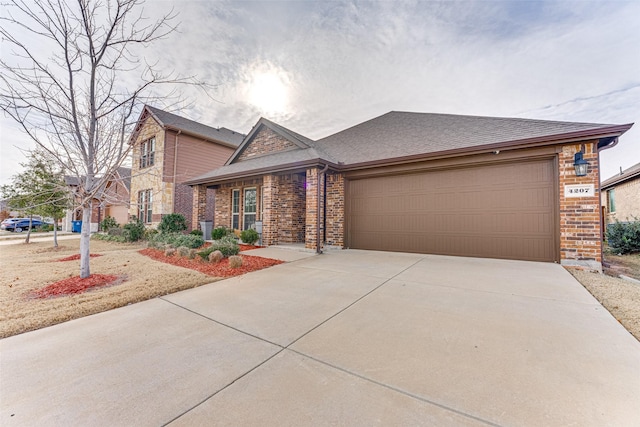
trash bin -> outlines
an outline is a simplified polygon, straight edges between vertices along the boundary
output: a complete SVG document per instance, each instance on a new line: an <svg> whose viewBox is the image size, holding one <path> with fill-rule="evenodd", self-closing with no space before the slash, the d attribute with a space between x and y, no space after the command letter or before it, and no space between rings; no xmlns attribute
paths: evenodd
<svg viewBox="0 0 640 427"><path fill-rule="evenodd" d="M72 229L71 231L75 233L81 233L82 225L82 221L72 221Z"/></svg>
<svg viewBox="0 0 640 427"><path fill-rule="evenodd" d="M212 228L213 222L211 221L201 221L200 224L201 229L203 233L203 238L206 240L211 240L212 238Z"/></svg>

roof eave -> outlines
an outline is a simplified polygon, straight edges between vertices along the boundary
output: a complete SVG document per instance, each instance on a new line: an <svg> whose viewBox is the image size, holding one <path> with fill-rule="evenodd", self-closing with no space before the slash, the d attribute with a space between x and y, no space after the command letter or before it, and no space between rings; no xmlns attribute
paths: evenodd
<svg viewBox="0 0 640 427"><path fill-rule="evenodd" d="M329 165L330 169L339 170L341 166L320 158L302 161L279 165L275 167L264 167L236 173L221 175L214 177L195 179L184 182L184 184L192 186L197 185L216 185L231 181L242 179L253 178L267 174L271 174L297 170L298 169L305 169L311 167L315 167Z"/></svg>
<svg viewBox="0 0 640 427"><path fill-rule="evenodd" d="M355 163L348 164L343 166L343 170L353 170L362 169L386 165L398 164L439 158L452 157L485 153L498 150L531 148L543 146L564 144L589 140L599 140L607 138L616 138L631 128L633 124L620 125L599 129L595 132L594 130L580 131L556 135L530 138L519 140L509 141L473 147L468 147L400 157Z"/></svg>
<svg viewBox="0 0 640 427"><path fill-rule="evenodd" d="M176 126L166 125L162 127L166 130L178 131L178 132L199 138L208 142L211 142L226 146L235 150L239 146L223 141L219 140L194 132L186 130Z"/></svg>
<svg viewBox="0 0 640 427"><path fill-rule="evenodd" d="M640 170L639 170L625 176L622 175L617 177L609 182L604 181L601 185L601 190L604 190L615 186L625 182L636 178L640 178Z"/></svg>

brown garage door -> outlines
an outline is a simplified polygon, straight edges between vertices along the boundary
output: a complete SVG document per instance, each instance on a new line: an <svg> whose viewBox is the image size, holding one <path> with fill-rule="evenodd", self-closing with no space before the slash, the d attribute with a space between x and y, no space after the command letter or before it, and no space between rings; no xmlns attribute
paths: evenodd
<svg viewBox="0 0 640 427"><path fill-rule="evenodd" d="M535 161L511 163L359 179L349 181L349 214L348 238L350 247L362 249L544 261L557 260L555 237L556 199L554 188L554 160Z"/></svg>

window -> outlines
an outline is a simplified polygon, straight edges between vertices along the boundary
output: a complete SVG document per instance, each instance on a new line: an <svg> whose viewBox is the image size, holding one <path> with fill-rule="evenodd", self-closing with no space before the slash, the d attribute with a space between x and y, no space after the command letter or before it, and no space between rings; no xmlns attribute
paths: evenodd
<svg viewBox="0 0 640 427"><path fill-rule="evenodd" d="M235 188L232 192L232 229L236 230L240 228L239 222L240 200L240 190Z"/></svg>
<svg viewBox="0 0 640 427"><path fill-rule="evenodd" d="M143 190L138 193L138 216L139 220L145 223L152 223L152 193L150 189L148 190Z"/></svg>
<svg viewBox="0 0 640 427"><path fill-rule="evenodd" d="M155 138L151 138L141 143L140 152L140 169L145 168L153 165L155 158Z"/></svg>
<svg viewBox="0 0 640 427"><path fill-rule="evenodd" d="M243 230L247 230L253 227L256 221L257 204L256 201L256 188L248 188L244 190L244 211Z"/></svg>
<svg viewBox="0 0 640 427"><path fill-rule="evenodd" d="M615 206L615 189L611 189L609 190L608 191L608 203L609 211L610 213L614 213L616 209Z"/></svg>

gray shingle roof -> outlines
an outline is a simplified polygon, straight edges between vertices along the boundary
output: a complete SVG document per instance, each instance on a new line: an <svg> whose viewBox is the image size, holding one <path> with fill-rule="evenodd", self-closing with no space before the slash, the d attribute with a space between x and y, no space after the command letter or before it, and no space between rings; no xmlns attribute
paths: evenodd
<svg viewBox="0 0 640 427"><path fill-rule="evenodd" d="M632 178L640 178L640 162L623 171L619 174L614 176L607 179L601 183L601 189L604 189Z"/></svg>
<svg viewBox="0 0 640 427"><path fill-rule="evenodd" d="M560 141L617 136L625 132L631 125L565 122L526 119L401 112L391 112L316 141L303 137L277 125L283 132L303 138L308 148L262 156L254 159L234 162L237 153L232 156L229 164L193 179L189 183L199 183L237 176L248 176L252 173L259 174L272 169L284 170L287 165L292 168L299 164L315 160L321 163L330 163L346 169L352 166L368 162L383 163L410 157L427 157L448 152L501 149L539 143L552 143Z"/></svg>
<svg viewBox="0 0 640 427"><path fill-rule="evenodd" d="M225 128L214 128L159 109L148 105L146 107L160 123L161 125L180 130L184 132L214 140L220 141L237 147L242 141L245 135Z"/></svg>
<svg viewBox="0 0 640 427"><path fill-rule="evenodd" d="M539 138L553 139L560 136L584 131L608 128L615 125L587 123L578 123L511 118L485 117L442 114L399 112L390 112L317 141L316 146L348 165L417 155L424 155L463 149L512 143Z"/></svg>

